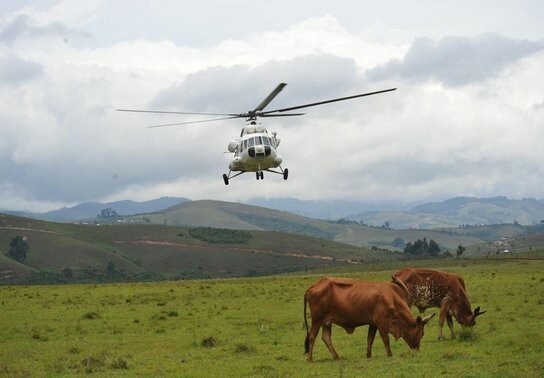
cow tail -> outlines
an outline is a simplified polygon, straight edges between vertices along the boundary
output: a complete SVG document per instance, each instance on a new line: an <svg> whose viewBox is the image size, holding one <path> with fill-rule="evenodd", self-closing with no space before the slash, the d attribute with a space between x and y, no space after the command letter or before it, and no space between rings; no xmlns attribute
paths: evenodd
<svg viewBox="0 0 544 378"><path fill-rule="evenodd" d="M304 345L305 349L305 354L308 354L309 352L309 348L310 344L309 339L309 331L307 319L307 309L306 311L307 303L307 299L306 294L305 292L304 299L304 319L306 330L306 337Z"/></svg>

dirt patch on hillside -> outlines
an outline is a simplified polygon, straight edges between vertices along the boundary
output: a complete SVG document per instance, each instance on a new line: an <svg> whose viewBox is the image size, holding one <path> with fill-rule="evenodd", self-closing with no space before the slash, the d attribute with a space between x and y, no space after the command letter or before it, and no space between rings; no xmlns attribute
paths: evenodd
<svg viewBox="0 0 544 378"><path fill-rule="evenodd" d="M281 256L285 256L308 259L314 259L341 262L351 264L361 264L357 261L348 259L339 259L331 256L317 255L309 255L302 252L303 251L295 250L281 252L270 250L250 248L229 247L221 246L227 250L248 253L256 253ZM112 243L119 244L152 245L173 247L186 248L191 248L206 249L210 247L206 245L194 244L178 243L163 241L140 240L130 241L123 241L117 240Z"/></svg>

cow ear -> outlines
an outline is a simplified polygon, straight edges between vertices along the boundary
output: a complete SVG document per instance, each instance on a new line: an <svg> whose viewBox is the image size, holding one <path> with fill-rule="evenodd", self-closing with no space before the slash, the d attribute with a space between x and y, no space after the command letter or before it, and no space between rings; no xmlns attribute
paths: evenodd
<svg viewBox="0 0 544 378"><path fill-rule="evenodd" d="M419 325L422 321L422 320L421 316L417 316L416 320L416 324Z"/></svg>
<svg viewBox="0 0 544 378"><path fill-rule="evenodd" d="M476 317L485 313L487 311L480 311L480 306L479 306L475 309L474 313L474 317Z"/></svg>

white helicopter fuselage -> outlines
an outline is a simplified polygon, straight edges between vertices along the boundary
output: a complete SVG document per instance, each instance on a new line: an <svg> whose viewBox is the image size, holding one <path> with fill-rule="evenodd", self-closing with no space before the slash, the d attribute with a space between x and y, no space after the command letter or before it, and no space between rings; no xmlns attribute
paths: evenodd
<svg viewBox="0 0 544 378"><path fill-rule="evenodd" d="M231 141L228 146L228 151L234 153L234 157L229 166L230 171L237 172L260 172L279 167L282 163L282 159L278 154L276 150L280 143L280 139L276 137L276 133L270 133L262 126L250 121L242 130L240 138L237 138Z"/></svg>

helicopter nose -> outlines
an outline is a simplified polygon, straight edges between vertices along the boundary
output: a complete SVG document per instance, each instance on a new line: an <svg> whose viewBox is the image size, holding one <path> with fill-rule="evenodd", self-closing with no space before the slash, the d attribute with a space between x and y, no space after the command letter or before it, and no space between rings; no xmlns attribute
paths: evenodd
<svg viewBox="0 0 544 378"><path fill-rule="evenodd" d="M258 159L270 156L271 152L271 148L268 146L261 145L257 145L248 149L248 154L250 157Z"/></svg>

